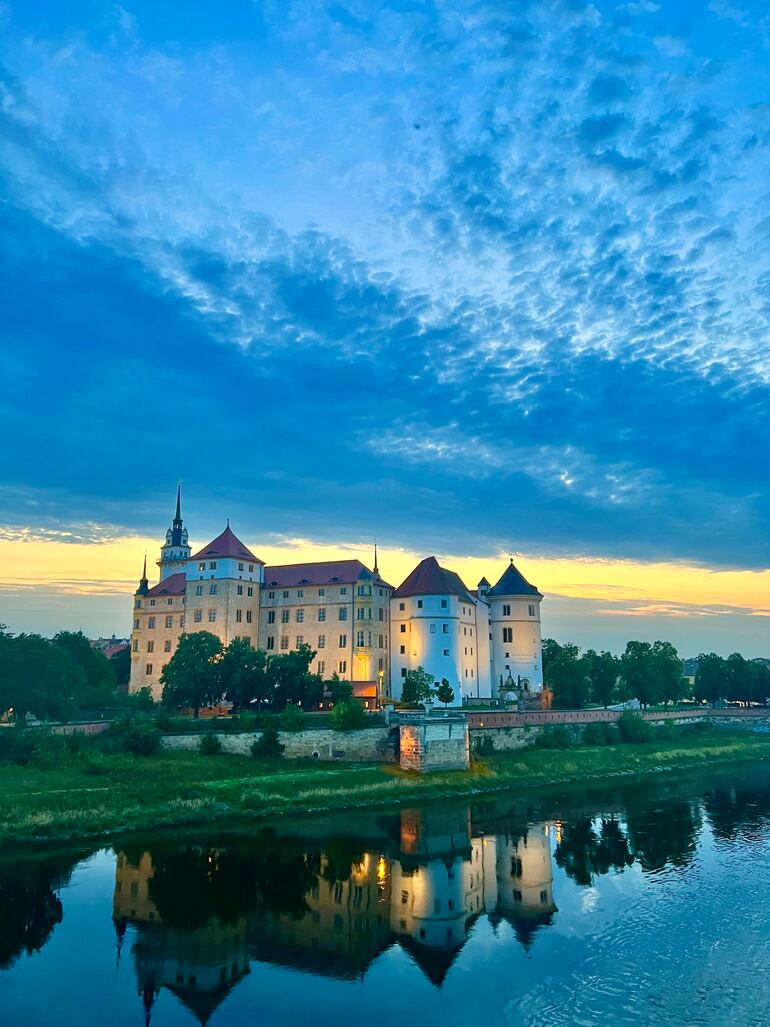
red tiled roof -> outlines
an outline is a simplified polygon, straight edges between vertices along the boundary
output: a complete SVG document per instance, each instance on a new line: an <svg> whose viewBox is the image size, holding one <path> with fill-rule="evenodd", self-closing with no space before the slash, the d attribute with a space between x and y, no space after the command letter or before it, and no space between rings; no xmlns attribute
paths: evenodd
<svg viewBox="0 0 770 1027"><path fill-rule="evenodd" d="M146 595L154 597L159 596L184 595L186 587L186 575L183 571L168 576L156 585L149 589Z"/></svg>
<svg viewBox="0 0 770 1027"><path fill-rule="evenodd" d="M394 598L398 598L419 595L455 595L468 602L475 602L459 575L440 566L435 556L423 559L394 592Z"/></svg>
<svg viewBox="0 0 770 1027"><path fill-rule="evenodd" d="M294 587L304 585L350 584L360 580L369 581L391 588L393 588L367 568L360 560L353 560L323 561L265 567L264 574L265 587Z"/></svg>
<svg viewBox="0 0 770 1027"><path fill-rule="evenodd" d="M234 534L228 525L225 530L205 547L191 557L192 560L203 559L233 558L263 565L265 562L256 557Z"/></svg>

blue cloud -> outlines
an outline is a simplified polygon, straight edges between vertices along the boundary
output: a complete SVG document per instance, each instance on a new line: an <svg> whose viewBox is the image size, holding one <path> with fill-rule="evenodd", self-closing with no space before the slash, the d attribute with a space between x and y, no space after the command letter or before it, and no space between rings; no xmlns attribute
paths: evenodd
<svg viewBox="0 0 770 1027"><path fill-rule="evenodd" d="M183 476L203 534L236 509L251 536L276 532L481 552L494 545L761 566L770 561L770 499L761 450L768 428L768 218L765 177L770 78L761 48L761 9L746 10L724 36L725 7L705 12L703 22L671 27L655 4L493 4L461 2L442 7L351 2L268 4L198 12L187 22L139 2L78 24L62 9L48 21L34 4L8 16L1 136L5 305L3 352L8 387L0 405L3 437L24 439L2 462L2 523L113 525L156 531L175 478Z"/></svg>

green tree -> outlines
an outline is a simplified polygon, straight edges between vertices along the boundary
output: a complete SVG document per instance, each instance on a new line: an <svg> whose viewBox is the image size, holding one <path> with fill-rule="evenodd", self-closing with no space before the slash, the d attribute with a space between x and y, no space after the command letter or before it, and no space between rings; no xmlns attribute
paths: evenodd
<svg viewBox="0 0 770 1027"><path fill-rule="evenodd" d="M651 643L635 641L629 641L621 658L621 676L625 695L629 698L636 698L643 707L659 703L663 700L663 680L661 672L661 665L655 654Z"/></svg>
<svg viewBox="0 0 770 1027"><path fill-rule="evenodd" d="M442 679L436 691L436 697L438 701L443 703L445 707L454 702L455 697L455 693L447 678L442 678Z"/></svg>
<svg viewBox="0 0 770 1027"><path fill-rule="evenodd" d="M75 697L83 687L84 673L66 650L37 635L25 633L15 637L5 632L0 635L0 708L3 712L11 710L14 719L23 721L28 713L40 719L65 719L73 708Z"/></svg>
<svg viewBox="0 0 770 1027"><path fill-rule="evenodd" d="M253 741L251 748L252 755L257 758L280 758L285 750L285 746L280 740L278 729L274 724L267 724L262 730L261 736Z"/></svg>
<svg viewBox="0 0 770 1027"><path fill-rule="evenodd" d="M748 661L748 669L751 682L751 693L753 701L760 702L767 705L767 701L770 696L770 668L764 660L760 659L753 659Z"/></svg>
<svg viewBox="0 0 770 1027"><path fill-rule="evenodd" d="M666 705L670 702L676 702L682 697L685 684L682 671L682 662L676 649L669 641L654 641L652 648L652 653L656 671L660 684L660 689L663 701Z"/></svg>
<svg viewBox="0 0 770 1027"><path fill-rule="evenodd" d="M606 708L613 699L616 689L619 672L619 661L613 654L604 650L600 654L591 648L583 654L582 661L590 681L590 696L592 701Z"/></svg>
<svg viewBox="0 0 770 1027"><path fill-rule="evenodd" d="M755 699L755 679L751 663L738 653L733 653L726 659L726 697L732 701L742 701L749 702Z"/></svg>
<svg viewBox="0 0 770 1027"><path fill-rule="evenodd" d="M264 650L253 648L248 638L234 638L224 651L219 665L220 681L224 693L236 712L248 708L252 702L256 702L258 708L269 696L269 683L267 673L267 656Z"/></svg>
<svg viewBox="0 0 770 1027"><path fill-rule="evenodd" d="M113 654L109 659L115 678L115 684L119 687L129 684L131 663L130 652L130 648L126 646Z"/></svg>
<svg viewBox="0 0 770 1027"><path fill-rule="evenodd" d="M579 651L576 646L565 646L559 655L550 662L545 680L547 685L554 691L554 704L559 707L576 709L584 706L588 696L589 688L589 679L584 665L577 655Z"/></svg>
<svg viewBox="0 0 770 1027"><path fill-rule="evenodd" d="M542 641L542 663L544 678L551 663L559 657L565 655L572 658L577 659L579 655L579 648L575 645L571 643L560 644L553 639L547 638Z"/></svg>
<svg viewBox="0 0 770 1027"><path fill-rule="evenodd" d="M324 683L324 696L328 698L334 705L351 700L353 697L353 689L352 685L349 681L341 679L335 671L329 680Z"/></svg>
<svg viewBox="0 0 770 1027"><path fill-rule="evenodd" d="M409 670L404 679L402 690L401 701L410 705L416 705L420 703L430 701L434 695L434 678L420 665L416 670Z"/></svg>
<svg viewBox="0 0 770 1027"><path fill-rule="evenodd" d="M222 692L219 674L219 668L222 652L222 643L218 637L207 631L184 633L180 636L176 651L161 673L161 682L163 686L162 701L166 707L191 707L197 720L201 706L212 703L220 697Z"/></svg>
<svg viewBox="0 0 770 1027"><path fill-rule="evenodd" d="M697 667L695 679L695 697L700 701L704 700L712 704L725 696L726 692L727 666L723 658L714 653L708 654L700 654L697 659Z"/></svg>
<svg viewBox="0 0 770 1027"><path fill-rule="evenodd" d="M323 683L319 676L310 672L309 666L316 654L309 645L302 645L299 649L271 657L267 663L268 701L274 711L280 712L289 704L300 704L306 708L315 708L323 697Z"/></svg>
<svg viewBox="0 0 770 1027"><path fill-rule="evenodd" d="M99 709L109 705L114 701L115 675L113 666L101 651L91 646L89 639L80 631L60 631L54 637L51 643L67 653L82 672L82 682L74 698L80 709Z"/></svg>

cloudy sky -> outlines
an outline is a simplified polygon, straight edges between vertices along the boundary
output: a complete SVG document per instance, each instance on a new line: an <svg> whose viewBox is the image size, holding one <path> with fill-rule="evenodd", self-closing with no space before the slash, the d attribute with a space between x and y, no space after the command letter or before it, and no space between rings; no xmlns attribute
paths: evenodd
<svg viewBox="0 0 770 1027"><path fill-rule="evenodd" d="M545 633L615 649L630 637L669 637L687 654L704 648L770 655L770 11L761 0L595 0L344 0L26 1L0 6L0 155L2 335L0 502L0 618L19 631L81 625L91 633L128 631L130 593L145 547L153 558L170 516L177 479L184 480L185 516L195 543L206 543L229 515L238 534L266 559L382 548L382 570L399 581L418 557L435 552L470 578L498 575L506 552L547 593Z"/></svg>

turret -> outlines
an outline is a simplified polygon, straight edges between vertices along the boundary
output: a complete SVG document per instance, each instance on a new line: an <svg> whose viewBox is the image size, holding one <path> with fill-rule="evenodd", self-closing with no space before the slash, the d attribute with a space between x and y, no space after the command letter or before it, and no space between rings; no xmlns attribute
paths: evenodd
<svg viewBox="0 0 770 1027"><path fill-rule="evenodd" d="M158 565L160 569L160 580L164 579L175 573L186 571L186 563L190 556L190 548L188 542L188 532L183 523L181 513L181 485L178 485L175 513L171 525L167 530L165 543L161 550L161 555Z"/></svg>
<svg viewBox="0 0 770 1027"><path fill-rule="evenodd" d="M491 644L492 680L504 692L518 690L524 693L541 691L543 686L541 644L540 605L544 596L519 572L512 559L496 584L487 590L486 600L489 604Z"/></svg>
<svg viewBox="0 0 770 1027"><path fill-rule="evenodd" d="M149 589L149 585L147 575L147 558L145 553L142 576L139 582L139 585L135 593L136 596L142 596L146 595Z"/></svg>

